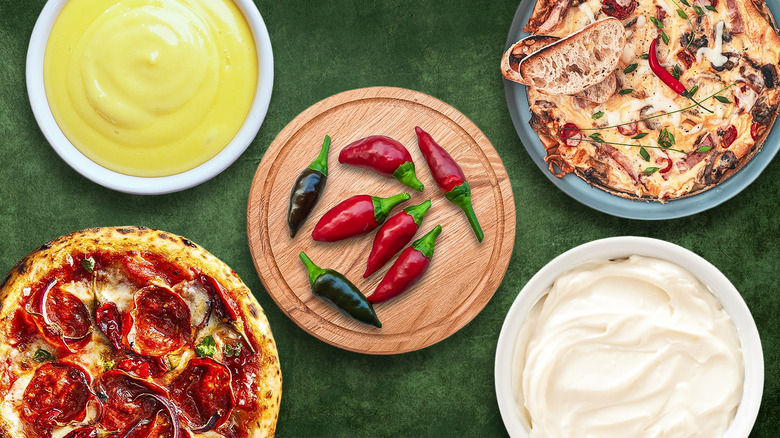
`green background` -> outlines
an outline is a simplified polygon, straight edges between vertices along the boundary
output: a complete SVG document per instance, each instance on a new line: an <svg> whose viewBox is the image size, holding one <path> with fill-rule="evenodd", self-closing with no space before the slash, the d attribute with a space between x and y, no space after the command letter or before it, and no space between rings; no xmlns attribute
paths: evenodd
<svg viewBox="0 0 780 438"><path fill-rule="evenodd" d="M499 63L518 0L454 1L391 0L380 2L351 1L267 0L256 2L269 30L274 52L275 78L270 110L254 142L232 166L211 181L183 192L159 196L128 195L108 190L80 176L56 155L39 130L28 102L25 80L25 60L28 41L44 0L0 0L0 271L7 273L20 258L52 238L91 226L142 225L177 233L197 242L231 266L251 288L266 312L278 344L284 382L277 436L506 436L495 397L493 374L496 341L506 313L523 285L551 259L574 246L608 236L635 235L664 239L694 251L718 267L741 292L753 314L762 338L766 376L764 395L753 436L776 436L780 426L778 395L780 379L780 299L778 295L780 224L778 217L780 167L775 161L747 190L716 208L687 218L652 222L615 218L583 206L554 187L530 159L517 136L508 113ZM420 351L394 356L369 356L343 351L313 338L286 317L265 291L254 269L247 242L246 209L251 180L263 154L276 135L299 113L324 98L346 90L379 85L414 89L445 101L470 118L497 148L511 180L517 211L516 241L508 272L494 297L473 321L450 338Z"/></svg>

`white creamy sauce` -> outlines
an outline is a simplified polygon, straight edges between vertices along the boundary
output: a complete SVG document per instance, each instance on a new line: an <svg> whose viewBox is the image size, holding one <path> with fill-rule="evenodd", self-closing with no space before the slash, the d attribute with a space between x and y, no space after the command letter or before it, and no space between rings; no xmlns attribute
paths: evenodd
<svg viewBox="0 0 780 438"><path fill-rule="evenodd" d="M724 21L719 21L716 26L715 44L713 48L705 47L699 48L696 54L697 62L701 62L703 55L716 67L720 68L728 61L727 57L723 55L722 51L723 45L722 35L723 37Z"/></svg>
<svg viewBox="0 0 780 438"><path fill-rule="evenodd" d="M659 437L722 436L731 423L741 399L744 371L741 347L735 326L716 298L691 274L673 263L651 258L633 256L628 259L589 263L560 276L530 313L520 332L515 349L513 387L521 416L534 437Z"/></svg>

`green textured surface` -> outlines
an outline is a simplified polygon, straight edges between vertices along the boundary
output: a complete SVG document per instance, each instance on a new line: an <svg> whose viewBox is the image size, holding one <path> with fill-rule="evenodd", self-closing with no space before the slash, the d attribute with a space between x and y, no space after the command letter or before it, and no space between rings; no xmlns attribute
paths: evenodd
<svg viewBox="0 0 780 438"><path fill-rule="evenodd" d="M266 311L278 343L284 381L278 436L501 436L506 434L495 398L493 375L495 347L504 316L521 288L535 272L560 253L585 242L610 236L635 235L666 239L698 253L724 272L742 293L755 318L762 337L766 375L764 398L753 436L778 437L780 414L778 407L780 335L779 263L780 221L778 217L780 167L776 161L752 185L735 198L707 212L678 220L647 222L615 218L584 207L555 188L531 161L516 135L506 105L503 80L497 68L518 0L456 0L435 2L415 0L314 2L309 0L257 1L258 7L268 27L275 55L275 84L268 116L250 148L225 172L198 187L171 195L143 197L112 192L83 178L59 159L41 134L28 103L25 82L25 56L31 31L44 0L0 1L0 267L5 274L24 255L54 237L91 226L142 225L176 233L194 240L228 263L244 279ZM245 216L250 182L266 148L289 121L315 102L344 90L379 85L402 87L424 92L454 106L480 127L498 151L511 179L517 210L517 231L513 257L502 285L480 315L454 336L421 351L390 357L366 356L339 350L306 334L280 311L264 289L253 266L247 242Z"/></svg>

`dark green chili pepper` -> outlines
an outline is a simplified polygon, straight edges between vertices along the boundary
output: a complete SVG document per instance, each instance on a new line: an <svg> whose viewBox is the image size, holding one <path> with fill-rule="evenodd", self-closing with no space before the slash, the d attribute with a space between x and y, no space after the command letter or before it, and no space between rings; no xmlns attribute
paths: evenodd
<svg viewBox="0 0 780 438"><path fill-rule="evenodd" d="M330 137L326 135L319 156L305 169L300 173L291 190L287 218L288 227L290 232L290 237L293 238L315 206L326 184L328 170L327 157L331 141Z"/></svg>
<svg viewBox="0 0 780 438"><path fill-rule="evenodd" d="M383 327L374 310L372 305L361 291L342 274L332 269L322 269L315 265L303 251L298 255L306 267L312 292L315 296L326 302L347 316L364 323L373 325L379 328Z"/></svg>

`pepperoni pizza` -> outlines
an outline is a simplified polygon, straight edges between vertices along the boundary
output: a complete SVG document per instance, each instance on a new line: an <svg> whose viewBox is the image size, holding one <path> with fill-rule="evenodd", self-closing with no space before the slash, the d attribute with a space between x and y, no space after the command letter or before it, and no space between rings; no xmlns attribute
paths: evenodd
<svg viewBox="0 0 780 438"><path fill-rule="evenodd" d="M133 437L254 437L274 435L281 394L281 375L275 343L263 311L244 284L228 266L193 242L172 234L144 228L92 228L55 239L24 258L0 284L0 437L63 437L72 438Z"/></svg>

